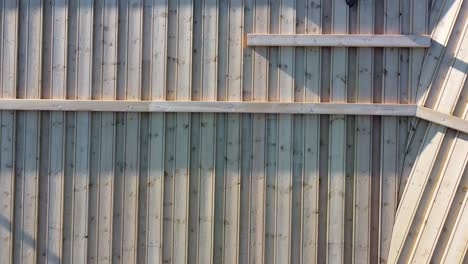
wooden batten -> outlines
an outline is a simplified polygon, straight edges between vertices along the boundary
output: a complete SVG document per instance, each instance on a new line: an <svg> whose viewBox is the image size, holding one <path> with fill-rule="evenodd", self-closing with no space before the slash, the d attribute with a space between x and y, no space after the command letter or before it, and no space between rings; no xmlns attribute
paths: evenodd
<svg viewBox="0 0 468 264"><path fill-rule="evenodd" d="M365 47L410 48L426 48L430 46L431 42L431 37L424 35L371 35L359 34L351 35L341 34L327 35L291 34L247 34L247 46L293 46L316 47Z"/></svg>

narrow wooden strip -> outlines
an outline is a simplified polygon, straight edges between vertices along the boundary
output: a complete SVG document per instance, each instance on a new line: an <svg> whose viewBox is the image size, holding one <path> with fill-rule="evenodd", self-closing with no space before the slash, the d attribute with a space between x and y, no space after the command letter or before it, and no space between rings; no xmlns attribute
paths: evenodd
<svg viewBox="0 0 468 264"><path fill-rule="evenodd" d="M247 34L247 46L294 46L317 47L398 47L421 48L426 48L430 46L431 38L426 35L366 35L362 34L348 35L343 34L323 35L295 34Z"/></svg>
<svg viewBox="0 0 468 264"><path fill-rule="evenodd" d="M424 107L417 107L416 116L419 118L450 128L466 133L468 133L468 121L465 120L458 117L453 116L435 111L431 109Z"/></svg>
<svg viewBox="0 0 468 264"><path fill-rule="evenodd" d="M300 114L330 114L359 115L412 116L416 115L416 105L399 104L339 103L304 103L282 102L226 102L166 101L103 101L81 100L50 100L28 99L0 99L0 110L52 111L81 111L124 112L205 112L228 113L277 113Z"/></svg>

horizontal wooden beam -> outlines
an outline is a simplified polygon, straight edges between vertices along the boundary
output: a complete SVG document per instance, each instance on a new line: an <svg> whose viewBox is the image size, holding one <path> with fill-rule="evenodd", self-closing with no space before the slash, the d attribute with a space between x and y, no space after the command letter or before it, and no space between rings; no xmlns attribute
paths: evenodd
<svg viewBox="0 0 468 264"><path fill-rule="evenodd" d="M296 102L292 103L282 102L231 102L219 101L215 102L189 101L108 101L86 100L59 100L37 99L0 99L0 110L18 110L41 111L81 111L128 112L199 112L222 113L274 113L297 114L329 114L352 115L374 115L397 116L414 116L416 112L416 105L389 104L359 104L337 103L306 103Z"/></svg>
<svg viewBox="0 0 468 264"><path fill-rule="evenodd" d="M426 48L430 46L431 38L426 35L355 35L320 35L298 34L291 35L281 34L247 34L247 46L297 46L320 47L387 47Z"/></svg>
<svg viewBox="0 0 468 264"><path fill-rule="evenodd" d="M236 102L218 101L214 102L198 101L138 101L114 100L110 101L90 100L60 100L38 99L0 99L0 110L39 111L78 111L101 112L163 112L228 113L265 113L288 114L326 114L349 115L397 116L413 116L466 133L468 133L468 121L457 117L435 111L431 109L414 105L404 104L365 104L343 103L322 103L282 102Z"/></svg>
<svg viewBox="0 0 468 264"><path fill-rule="evenodd" d="M431 122L466 133L468 133L468 121L458 117L449 115L444 113L438 112L428 108L419 106L417 107L416 116L417 117Z"/></svg>

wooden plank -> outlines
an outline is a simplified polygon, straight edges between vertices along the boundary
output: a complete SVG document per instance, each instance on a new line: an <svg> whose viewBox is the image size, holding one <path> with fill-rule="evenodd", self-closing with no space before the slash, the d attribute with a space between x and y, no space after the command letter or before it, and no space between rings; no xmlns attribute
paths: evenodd
<svg viewBox="0 0 468 264"><path fill-rule="evenodd" d="M173 263L187 263L188 241L188 226L189 216L188 212L189 198L189 176L190 134L190 113L178 113L176 116L176 134L175 154L174 189L177 190L174 194L173 205L173 229L174 235L172 256L173 255ZM179 0L178 11L178 35L177 58L177 80L176 78L177 87L176 100L190 100L191 96L191 76L192 70L191 66L192 50L192 30L193 0Z"/></svg>
<svg viewBox="0 0 468 264"><path fill-rule="evenodd" d="M291 247L292 243L291 239L292 207L292 151L293 147L292 132L292 115L286 114L279 114L278 119L277 167L276 184L277 182L276 197L277 201L276 208L275 255L275 262L280 263L289 263L291 256ZM294 101L294 48L288 47L284 47L279 49L279 62L280 66L278 78L279 94L279 102L290 102ZM282 0L280 8L280 22L279 20L280 33L295 33L295 1L291 0Z"/></svg>
<svg viewBox="0 0 468 264"><path fill-rule="evenodd" d="M440 60L444 51L452 31L452 28L462 5L463 1L459 0L450 0L444 2L444 6L441 15L438 20L437 26L432 33L432 43L424 59L421 72L420 79L418 85L415 101L418 105L424 105L428 95L434 75L439 66Z"/></svg>
<svg viewBox="0 0 468 264"><path fill-rule="evenodd" d="M239 114L228 114L226 117L226 160L224 180L225 191L224 202L225 217L224 228L224 261L227 263L234 263L238 262L239 246L239 226L240 204L240 168L241 170L240 158L241 122ZM242 101L242 64L243 58L242 54L243 24L243 2L239 0L230 1L228 16L229 16L228 35L228 54L226 62L228 66L227 73L227 83L226 100Z"/></svg>
<svg viewBox="0 0 468 264"><path fill-rule="evenodd" d="M97 254L96 258L104 263L110 263L112 259L113 209L113 203L115 166L115 160L116 122L114 113L107 112L100 115L98 142L92 144L99 144L98 148L99 166L97 174L98 190L96 205L98 209L97 224ZM95 77L93 79L97 82L93 91L93 99L104 100L116 100L116 94L117 51L118 10L112 7L117 6L117 1L113 0L111 1L107 0L96 6L95 15L96 24L100 27L95 33L94 41L98 43L101 48L102 52L100 57L95 53L92 57L100 58L99 62L94 62L94 65L103 65L98 68L99 72L94 71ZM103 21L100 24L96 21ZM96 53L99 49L94 49Z"/></svg>
<svg viewBox="0 0 468 264"><path fill-rule="evenodd" d="M398 117L382 117L381 142L381 162L380 166L381 174L380 209L380 226L379 230L380 244L380 259L385 262L387 261L395 215L397 207L397 202L399 165L399 153L398 146L399 122ZM383 51L383 73L382 103L399 103L400 88L399 83L400 71L399 67L400 53L398 48L385 48ZM385 3L384 30L384 34L396 34L400 33L400 2L388 0Z"/></svg>
<svg viewBox="0 0 468 264"><path fill-rule="evenodd" d="M73 190L72 201L72 220L73 224L71 227L71 253L70 260L77 263L84 263L87 261L88 233L88 209L90 161L89 157L90 151L90 132L91 126L90 117L90 113L85 112L81 112L73 115L74 144L71 151L73 151L72 163L73 169L67 177L72 177ZM67 97L74 99L83 99L87 100L91 99L92 76L92 72L93 22L93 15L92 2L88 0L70 4L69 11L69 27L72 32L69 42L73 50L68 55L68 62L70 66L67 70L67 82Z"/></svg>
<svg viewBox="0 0 468 264"><path fill-rule="evenodd" d="M221 113L273 113L296 114L329 114L352 115L414 116L416 113L416 106L407 104L385 104L353 103L341 103L337 102L329 103L295 102L240 102L234 101L224 102L220 101L216 102L184 101L134 101L130 100L126 101L115 100L111 101L105 100L55 100L13 99L0 99L0 110L7 110L50 111L71 111L124 112L173 112L190 113L194 112Z"/></svg>
<svg viewBox="0 0 468 264"><path fill-rule="evenodd" d="M438 112L428 108L424 107L418 107L416 114L417 117L431 122L440 125L457 130L461 132L468 133L468 122L465 120L458 117L453 116Z"/></svg>
<svg viewBox="0 0 468 264"><path fill-rule="evenodd" d="M436 246L438 239L447 216L451 207L452 202L459 184L463 176L465 167L467 162L468 148L468 144L467 135L463 133L462 138L454 138L453 148L436 185L432 199L428 203L428 207L422 223L421 230L414 245L410 260L414 263L428 263L431 259L433 250Z"/></svg>
<svg viewBox="0 0 468 264"><path fill-rule="evenodd" d="M149 135L149 166L148 183L147 214L148 218L147 225L147 236L146 240L147 246L147 257L146 261L149 263L162 263L163 259L163 247L164 191L164 172L165 148L165 115L161 113L150 114ZM167 0L152 1L151 11L152 25L151 40L152 48L151 52L152 56L151 64L152 68L151 77L151 100L164 100L166 91L167 55L167 39L159 37L161 33L167 37L168 25L168 4Z"/></svg>
<svg viewBox="0 0 468 264"><path fill-rule="evenodd" d="M138 212L139 174L140 152L139 141L141 124L140 121L141 118L139 113L126 113L124 117L124 139L123 156L124 160L123 175L123 187L122 238L122 261L126 263L137 263L137 252ZM122 95L122 99L131 100L141 100L141 59L142 40L143 28L142 24L143 14L143 0L128 0L119 3L122 14L120 19L119 36L119 46L124 52L119 54L121 55L118 73L119 78L118 89Z"/></svg>
<svg viewBox="0 0 468 264"><path fill-rule="evenodd" d="M252 158L251 171L251 177L250 220L249 261L253 263L264 263L265 241L265 209L266 187L265 171L266 163L266 116L263 114L256 114L252 116L253 121L252 128ZM253 48L253 88L252 97L253 101L267 101L268 79L268 48L262 47ZM254 8L254 32L268 32L269 24L268 18L269 10L268 1L256 0Z"/></svg>
<svg viewBox="0 0 468 264"><path fill-rule="evenodd" d="M467 229L468 225L468 195L465 195L463 202L462 208L457 218L456 222L445 251L441 263L463 263L466 259L468 239L468 233Z"/></svg>
<svg viewBox="0 0 468 264"><path fill-rule="evenodd" d="M346 117L343 115L332 115L329 120L330 124L329 166L328 183L328 223L327 236L328 240L327 255L328 262L337 263L343 263L344 245L344 221L345 177L346 132ZM348 50L345 48L332 48L331 52L330 95L332 102L346 102L347 88L347 78ZM343 34L347 33L348 23L348 7L346 3L342 1L336 0L332 2L332 24L331 29L333 34Z"/></svg>
<svg viewBox="0 0 468 264"><path fill-rule="evenodd" d="M353 255L355 263L369 263L370 259L371 194L372 156L372 120L370 116L357 116L356 121L355 145L354 192L354 221L353 236L354 242ZM367 48L361 48L357 50L357 64L358 70L356 97L357 103L368 103L372 102L373 83L374 54L373 49ZM358 32L362 34L372 34L374 25L375 7L374 1L364 1L359 3L358 16Z"/></svg>
<svg viewBox="0 0 468 264"><path fill-rule="evenodd" d="M14 247L13 242L14 209L15 193L14 194L15 184L14 155L16 146L15 133L15 112L11 111L0 111L0 215L3 224L0 227L0 255L6 263L13 263L13 251ZM2 3L0 9L0 48L0 98L13 98L16 96L17 74L18 24L18 1L14 0L7 0Z"/></svg>
<svg viewBox="0 0 468 264"><path fill-rule="evenodd" d="M214 230L215 182L216 125L215 114L211 113L201 114L201 137L200 164L199 199L199 218L197 219L199 223L198 248L197 258L198 263L212 263ZM211 101L216 101L217 85L217 61L218 53L217 49L218 27L218 2L215 0L204 0L203 17L202 21L203 25L202 78L202 100Z"/></svg>
<svg viewBox="0 0 468 264"><path fill-rule="evenodd" d="M430 46L431 42L431 37L424 35L393 35L389 34L383 35L360 35L356 34L350 35L343 34L323 35L299 34L247 34L247 46L292 46L315 47L397 47L420 48L426 48Z"/></svg>
<svg viewBox="0 0 468 264"><path fill-rule="evenodd" d="M319 115L304 115L303 136L303 142L304 146L303 155L303 174L302 178L303 182L302 195L302 237L301 260L305 262L309 260L315 264L318 260L318 239L319 227L318 223L319 207L319 177L320 119ZM305 48L305 65L304 102L319 102L321 82L320 74L321 68L321 48ZM307 6L305 28L306 33L311 34L321 32L321 15L322 11L321 0L314 0L312 1L307 1Z"/></svg>
<svg viewBox="0 0 468 264"><path fill-rule="evenodd" d="M37 234L38 204L39 150L40 128L40 113L36 112L18 112L17 129L17 139L15 163L15 169L16 173L15 178L15 211L14 220L15 224L14 233L15 249L13 252L13 262L24 263L35 263L37 254ZM19 16L18 20L23 22L19 23L18 44L18 71L17 95L18 98L40 98L40 93L42 38L43 10L42 1L27 1L23 0L19 2Z"/></svg>
<svg viewBox="0 0 468 264"><path fill-rule="evenodd" d="M43 154L48 155L48 164L44 166L46 170L47 177L43 178L45 183L40 195L45 197L47 212L44 217L46 225L44 228L45 240L41 244L45 245L40 249L42 253L40 261L56 263L59 262L62 256L63 205L64 173L65 152L63 146L65 143L65 112L52 112L49 119L43 120L42 125L49 130L48 146ZM43 65L46 73L44 77L42 92L43 96L47 98L58 99L65 99L66 87L67 32L67 17L68 13L66 8L56 8L55 5L62 6L66 4L64 1L54 1L45 6L44 45L44 60Z"/></svg>

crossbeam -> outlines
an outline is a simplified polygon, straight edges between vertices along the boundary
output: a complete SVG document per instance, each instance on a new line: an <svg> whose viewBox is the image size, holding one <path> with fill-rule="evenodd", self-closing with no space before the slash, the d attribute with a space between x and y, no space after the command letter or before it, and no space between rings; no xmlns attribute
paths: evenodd
<svg viewBox="0 0 468 264"><path fill-rule="evenodd" d="M293 34L289 35L283 34L247 34L247 46L291 46L314 47L379 47L414 48L426 48L430 46L431 38L426 35L360 35L356 34L348 35L321 35L299 34Z"/></svg>
<svg viewBox="0 0 468 264"><path fill-rule="evenodd" d="M95 100L20 99L0 99L0 110L31 111L77 111L100 112L178 112L201 113L259 113L282 114L316 114L339 115L358 115L381 116L414 116L447 127L466 133L468 133L468 121L457 117L435 111L431 109L415 105L407 104L373 104L351 103L319 103L297 102L236 102L218 101L214 102L200 101L143 101L111 100L107 101Z"/></svg>
<svg viewBox="0 0 468 264"><path fill-rule="evenodd" d="M389 104L364 104L330 103L274 102L236 102L218 101L214 102L200 101L121 101L115 100L111 101L91 100L59 100L37 99L0 99L0 110L19 110L42 111L81 111L128 112L198 112L221 113L256 113L313 114L365 115L406 116L414 116L417 108L413 105Z"/></svg>

